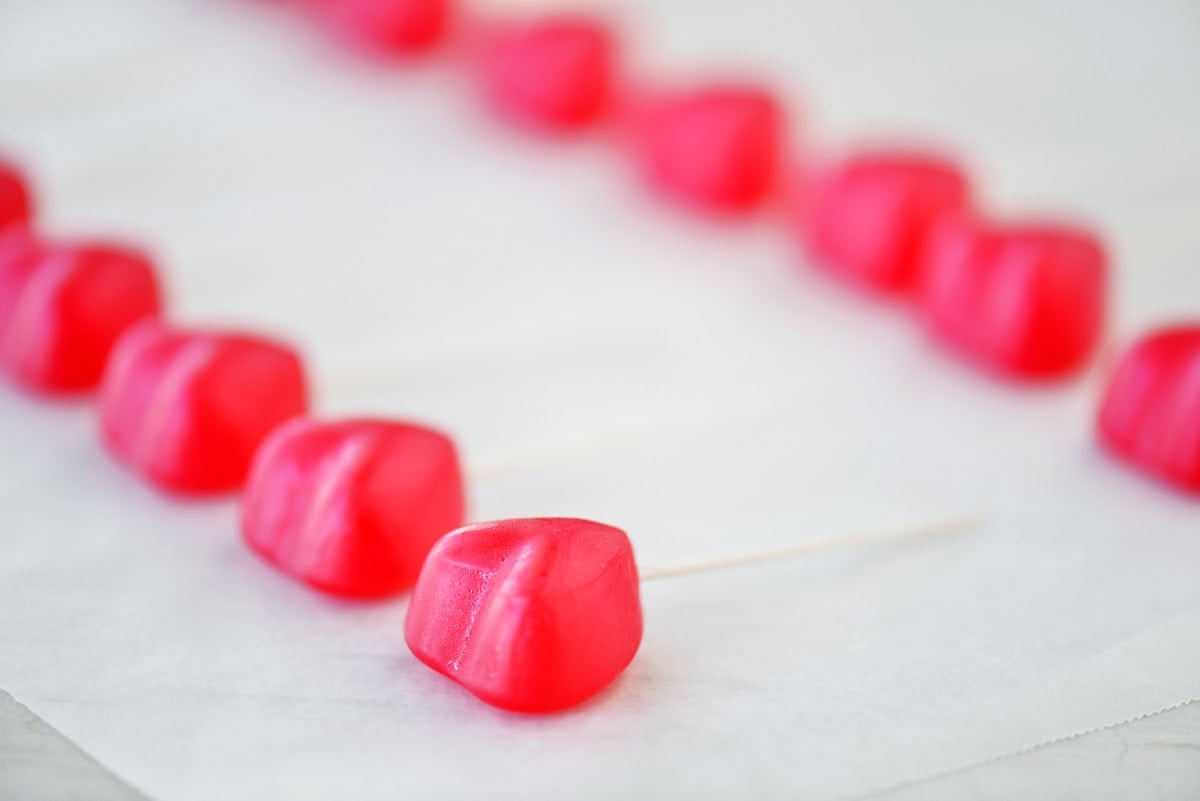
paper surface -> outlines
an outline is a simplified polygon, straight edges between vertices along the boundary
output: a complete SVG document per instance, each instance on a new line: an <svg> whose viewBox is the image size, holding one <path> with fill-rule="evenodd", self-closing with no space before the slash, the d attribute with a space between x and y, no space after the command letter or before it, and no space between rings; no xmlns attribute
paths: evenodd
<svg viewBox="0 0 1200 801"><path fill-rule="evenodd" d="M659 795L850 797L1200 696L1199 507L1106 459L1090 435L1100 374L1065 385L1023 390L979 375L933 347L904 307L859 297L806 265L776 218L734 226L691 220L645 197L609 142L546 144L488 123L457 68L356 65L267 3L80 1L0 6L0 141L33 169L53 231L134 236L160 253L183 318L263 324L301 343L312 358L325 414L374 411L434 422L454 433L478 478L471 495L475 518L559 514L592 517L626 528L647 568L857 529L976 514L982 525L959 538L645 584L646 640L632 666L610 691L568 715L529 719L492 710L412 660L401 639L405 601L352 605L313 594L253 558L238 541L236 502L178 503L149 491L102 454L87 404L40 404L9 390L0 395L0 496L8 517L0 536L0 685L126 779L156 798L499 797ZM1200 308L1197 153L1200 108L1176 101L1196 89L1200 49L1178 22L1186 6L1104 6L1069 53L1051 46L1072 19L1047 9L1031 33L981 2L956 22L966 40L908 62L895 37L913 35L937 3L890 21L880 2L799 11L790 4L650 3L625 10L649 61L672 71L750 55L781 81L814 90L811 128L830 137L902 126L958 137L1000 207L1061 204L1104 225L1117 250L1116 336ZM1103 55L1119 43L1140 54L1120 71ZM974 79L964 88L935 66L962 61ZM1000 58L1022 42L1024 59Z"/></svg>

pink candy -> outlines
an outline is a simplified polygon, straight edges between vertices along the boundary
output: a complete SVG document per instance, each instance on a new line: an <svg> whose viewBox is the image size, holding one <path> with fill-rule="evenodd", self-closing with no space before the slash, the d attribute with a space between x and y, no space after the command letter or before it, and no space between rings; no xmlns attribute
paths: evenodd
<svg viewBox="0 0 1200 801"><path fill-rule="evenodd" d="M776 185L781 164L784 132L784 115L775 98L760 88L730 84L666 94L651 100L639 115L637 135L637 156L648 181L662 192L692 206L716 212L743 212L760 205Z"/></svg>
<svg viewBox="0 0 1200 801"><path fill-rule="evenodd" d="M103 244L45 245L24 234L10 234L0 246L0 364L8 375L30 389L55 394L84 392L96 388L114 343L132 324L159 314L161 307L160 290L153 266L143 254L125 247Z"/></svg>
<svg viewBox="0 0 1200 801"><path fill-rule="evenodd" d="M1109 381L1097 420L1097 429L1102 442L1114 453L1129 463L1190 493L1200 495L1200 324L1167 327L1150 334L1134 344L1121 359Z"/></svg>
<svg viewBox="0 0 1200 801"><path fill-rule="evenodd" d="M607 687L629 665L639 646L643 630L638 577L632 549L625 532L610 526L577 519L538 518L477 524L454 531L436 544L422 569L406 616L405 638L414 655L493 706L520 712L551 712L578 705Z"/></svg>
<svg viewBox="0 0 1200 801"><path fill-rule="evenodd" d="M243 485L258 444L280 423L307 411L306 379L299 356L287 346L256 336L241 333L182 331L155 321L146 321L127 332L117 344L104 375L99 407L104 441L117 458L151 482L167 490L192 494L210 494L235 490Z"/></svg>
<svg viewBox="0 0 1200 801"><path fill-rule="evenodd" d="M326 592L351 597L378 597L406 590L414 583L429 550L439 538L463 523L464 505L462 479L455 447L447 436L424 426L380 420L350 420L323 424L300 417L276 429L258 450L243 501L242 533L249 546L284 571Z"/></svg>
<svg viewBox="0 0 1200 801"><path fill-rule="evenodd" d="M581 16L546 16L525 24L513 24L500 28L486 43L483 56L483 78L487 95L501 112L519 121L547 130L572 131L592 124L608 110L614 93L616 48L613 36L601 21Z"/></svg>
<svg viewBox="0 0 1200 801"><path fill-rule="evenodd" d="M961 216L944 216L930 240L922 267L921 310L932 333L955 350L991 369L1023 378L1053 378L1078 370L1095 351L1103 331L1107 297L1107 259L1098 239L1082 229L1044 223L992 226Z"/></svg>
<svg viewBox="0 0 1200 801"><path fill-rule="evenodd" d="M966 206L967 182L955 165L931 156L898 153L866 152L854 156L822 175L817 181L804 211L802 226L812 256L819 265L863 285L880 290L897 291L909 289L916 280L919 262L929 231L940 215Z"/></svg>

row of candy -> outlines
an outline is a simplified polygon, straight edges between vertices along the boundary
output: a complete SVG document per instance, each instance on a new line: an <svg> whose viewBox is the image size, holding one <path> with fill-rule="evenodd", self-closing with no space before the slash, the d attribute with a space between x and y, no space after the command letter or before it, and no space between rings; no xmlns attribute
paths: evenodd
<svg viewBox="0 0 1200 801"><path fill-rule="evenodd" d="M983 212L962 169L945 157L902 148L857 152L834 164L789 168L786 110L768 88L742 82L645 91L626 74L615 29L602 18L584 14L546 14L523 20L479 23L450 0L293 0L339 36L375 53L410 56L430 52L465 31L485 98L506 116L534 129L573 135L615 121L627 132L633 160L657 191L687 206L712 213L746 214L783 198L787 216L813 263L867 290L910 300L935 337L954 351L989 370L1019 380L1053 379L1079 372L1099 348L1106 319L1108 268L1105 249L1092 232L1049 221L995 222ZM1098 417L1099 438L1115 453L1144 470L1190 492L1200 492L1200 323L1186 322L1153 331L1129 348L1111 378Z"/></svg>
<svg viewBox="0 0 1200 801"><path fill-rule="evenodd" d="M406 620L405 637L414 655L494 705L521 711L549 711L575 705L605 688L629 664L641 642L642 622L636 563L625 532L603 524L571 519L524 519L465 526L464 484L457 450L451 438L427 426L387 419L318 421L308 417L308 383L300 356L284 343L242 332L180 329L164 322L160 285L151 261L133 249L113 244L52 242L34 231L30 193L16 169L0 164L0 363L9 379L43 394L74 395L98 388L101 437L114 457L157 488L180 495L214 495L243 489L240 526L247 546L289 575L330 594L354 598L388 597L416 587Z"/></svg>
<svg viewBox="0 0 1200 801"><path fill-rule="evenodd" d="M1022 378L1057 377L1079 370L1095 350L1104 332L1106 271L1104 251L1094 237L1078 229L1036 222L1002 225L984 221L970 200L967 179L953 163L929 154L868 152L853 154L839 164L804 172L788 204L815 263L871 289L912 298L931 331L955 349L996 370ZM762 87L729 84L640 94L625 88L614 31L602 20L578 15L548 15L527 22L462 26L483 32L471 36L487 97L506 114L536 127L561 132L580 132L615 118L630 120L636 158L654 187L692 206L727 213L746 213L765 204L783 183L785 115L779 103ZM1195 381L1187 379L1198 350L1196 326L1183 324L1158 331L1133 347L1114 377L1100 417L1102 437L1121 455L1185 488L1200 486ZM55 361L49 351L14 352L22 336L13 335L5 349L12 369L48 389L84 388L98 379L101 361L124 323L158 307L158 291L142 257L102 246L76 254L84 262L106 262L105 281L95 291L116 292L123 299L106 314L88 320L89 357ZM294 0L353 40L385 52L420 53L446 40L455 18L448 0ZM22 203L19 182L9 178L0 201L17 210ZM61 262L32 285L47 289L67 267ZM64 294L68 307L87 288ZM40 377L32 352L47 360ZM21 245L5 245L11 261Z"/></svg>
<svg viewBox="0 0 1200 801"><path fill-rule="evenodd" d="M30 193L16 169L0 167L0 367L20 384L48 393L79 393L101 385L100 411L105 442L115 455L157 486L184 493L225 492L248 484L242 510L246 543L290 574L331 593L378 597L416 586L405 630L415 655L495 705L527 711L557 709L580 702L606 686L631 660L642 634L636 567L625 533L600 524L566 520L523 520L471 526L442 537L464 519L462 478L452 441L423 426L381 420L307 421L307 384L300 359L285 345L247 334L179 330L160 322L161 296L150 261L132 249L106 244L66 244L48 241L33 232ZM1078 364L1098 334L1100 290L1088 326L1060 326L1066 303L1022 307L1023 334L1015 340L1005 334L1004 317L1043 286L1080 292L1073 278L1090 275L1102 283L1102 257L1087 237L1037 227L982 236L962 210L963 183L950 168L926 158L868 156L829 171L807 206L811 242L824 262L891 290L924 286L923 296L942 298L947 311L934 317L937 328L975 354L1005 354L992 362L1022 375L1051 374ZM668 192L710 209L745 210L764 202L779 166L780 112L765 94L725 87L657 101L642 117L640 140L651 177ZM1199 331L1181 327L1150 336L1131 351L1112 378L1099 429L1114 450L1186 487L1200 490ZM598 119L609 102L579 102L579 97L611 98L612 71L571 67L596 49L575 47L576 36L598 36L609 64L612 37L596 22L571 17L511 27L488 41L489 91L511 113L553 128L576 128ZM381 10L399 13L423 6L413 1L336 4ZM996 328L975 328L982 318Z"/></svg>
<svg viewBox="0 0 1200 801"><path fill-rule="evenodd" d="M1103 331L1107 279L1106 252L1093 234L1077 227L1040 221L1000 224L983 218L966 176L954 162L935 154L902 149L861 152L817 170L790 164L801 160L788 150L789 113L770 88L743 81L647 90L626 78L616 31L602 19L570 13L508 23L459 21L486 99L505 116L527 126L571 136L614 122L625 132L633 160L654 189L685 206L708 213L743 216L779 201L813 262L869 291L912 297L931 330L946 343L984 366L1021 378L1055 377L1077 371L1095 350ZM450 37L455 18L450 0L334 0L312 4L308 10L342 36L378 52L411 53L429 50Z"/></svg>

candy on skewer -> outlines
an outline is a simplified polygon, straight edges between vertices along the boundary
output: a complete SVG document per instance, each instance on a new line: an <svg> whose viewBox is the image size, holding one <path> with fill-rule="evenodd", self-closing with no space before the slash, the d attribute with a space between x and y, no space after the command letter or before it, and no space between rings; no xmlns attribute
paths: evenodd
<svg viewBox="0 0 1200 801"><path fill-rule="evenodd" d="M490 704L513 712L542 713L560 711L581 704L610 685L630 663L639 648L643 630L639 581L772 561L825 551L910 540L964 530L973 521L960 519L831 537L778 549L638 572L630 540L622 529L581 519L535 518L474 524L445 535L434 547L420 573L407 614L404 638L416 658Z"/></svg>
<svg viewBox="0 0 1200 801"><path fill-rule="evenodd" d="M464 484L476 485L585 460L613 450L667 440L701 430L708 431L786 407L792 395L779 391L759 394L672 412L669 416L638 419L474 461L463 467L452 438L434 428L409 421L368 418L321 421L301 417L280 426L265 439L254 459L243 500L241 529L247 546L288 575L332 595L357 598L382 597L408 591L435 540L465 522Z"/></svg>

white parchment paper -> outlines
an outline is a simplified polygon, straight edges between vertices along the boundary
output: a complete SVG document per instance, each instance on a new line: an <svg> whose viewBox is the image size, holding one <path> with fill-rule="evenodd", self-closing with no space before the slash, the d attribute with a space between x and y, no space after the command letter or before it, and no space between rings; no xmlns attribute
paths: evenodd
<svg viewBox="0 0 1200 801"><path fill-rule="evenodd" d="M34 169L53 230L135 235L160 253L183 318L259 323L300 342L312 359L325 413L380 412L436 422L456 434L475 473L474 517L561 514L594 517L626 528L645 567L858 529L974 514L982 524L953 539L645 584L646 640L634 664L610 691L572 713L540 719L497 713L416 663L402 643L405 602L340 603L297 586L245 552L236 535L237 502L180 503L150 492L101 453L88 404L40 404L10 390L0 394L0 684L127 780L161 799L585 797L856 796L1200 696L1200 521L1198 505L1136 476L1100 454L1090 432L1100 374L1059 386L1018 389L967 369L929 344L904 305L859 298L806 266L776 218L729 226L689 220L645 198L608 142L535 142L486 123L456 67L375 68L338 55L269 4L68 0L0 6L0 138ZM901 23L865 0L825 10L782 4L650 3L626 9L664 69L755 56L766 71L823 87L826 133L909 124L970 142L1000 206L1062 201L1105 226L1118 256L1116 334L1198 308L1200 247L1187 224L1200 166L1178 142L1200 129L1200 115L1164 90L1142 91L1146 75L1183 74L1197 58L1171 4L1103 7L1069 52L984 4L966 4L982 21L949 20L975 47L949 48L977 76L968 88L894 41L940 4L914 5ZM1113 43L1142 48L1128 69L1108 74ZM1070 28L1067 12L1041 9L1040 31ZM1003 59L1020 42L1024 59Z"/></svg>

